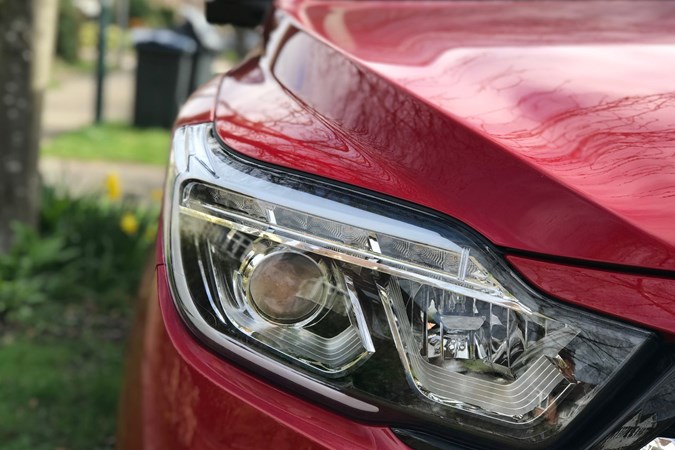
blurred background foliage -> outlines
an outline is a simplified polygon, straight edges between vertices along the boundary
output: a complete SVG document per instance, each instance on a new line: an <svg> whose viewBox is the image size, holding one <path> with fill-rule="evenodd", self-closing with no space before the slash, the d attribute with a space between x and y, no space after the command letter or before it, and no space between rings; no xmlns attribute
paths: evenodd
<svg viewBox="0 0 675 450"><path fill-rule="evenodd" d="M7 326L29 323L43 303L62 304L75 303L94 297L101 306L114 305L121 299L129 298L136 287L148 252L155 238L158 207L141 207L132 202L114 200L94 194L76 198L53 188L44 188L39 228L35 230L20 224L15 225L16 240L10 251L0 255L0 324ZM116 193L112 192L107 197L117 197Z"/></svg>
<svg viewBox="0 0 675 450"><path fill-rule="evenodd" d="M164 168L169 156L170 130L131 127L137 57L131 42L133 27L174 28L185 3L195 5L199 0L128 0L128 14L124 21L117 16L119 0L113 0L111 23L106 29L107 107L104 122L93 125L94 73L99 27L96 16L81 5L97 5L97 0L58 0L55 54L42 112L42 139L40 153L40 170L44 183L37 226L13 225L14 243L5 253L0 252L0 450L101 450L114 448L118 396L122 379L126 335L129 328L141 277L154 269L154 249ZM219 30L231 40L228 49L218 55L220 71L227 70L236 60L237 34L233 28Z"/></svg>
<svg viewBox="0 0 675 450"><path fill-rule="evenodd" d="M56 42L56 53L60 58L69 63L74 63L78 61L79 57L80 40L79 33L80 27L83 21L80 13L75 7L72 0L59 0L58 19Z"/></svg>
<svg viewBox="0 0 675 450"><path fill-rule="evenodd" d="M0 255L0 407L0 441L4 450L104 449L114 447L115 418L123 360L123 344L132 309L133 299L156 235L158 205L140 206L136 201L120 199L119 186L109 182L109 193L73 197L63 190L44 188L39 228L35 230L16 224L16 239L11 251Z"/></svg>
<svg viewBox="0 0 675 450"><path fill-rule="evenodd" d="M162 172L168 158L170 134L168 130L137 129L125 124L104 124L96 126L90 125L59 134L43 143L41 157L87 164L93 159L107 175L83 191L71 192L69 185L88 174L73 173L53 185L47 184L42 191L38 228L14 224L15 240L9 251L0 254L0 449L9 450L101 450L114 448L117 405L123 371L125 344L141 276L154 262L153 250L160 206L158 192L137 194L113 171L114 163L132 164L140 163L149 170Z"/></svg>
<svg viewBox="0 0 675 450"><path fill-rule="evenodd" d="M70 64L76 64L80 59L80 53L82 49L93 49L97 44L99 24L95 20L87 19L75 5L74 0L58 0L58 20L56 42L56 55L62 60ZM176 10L165 6L157 6L147 0L128 0L128 17L130 25L134 27L142 27L161 28L175 26L176 18ZM123 30L118 24L110 24L107 29L107 46L110 50L132 45L128 30Z"/></svg>

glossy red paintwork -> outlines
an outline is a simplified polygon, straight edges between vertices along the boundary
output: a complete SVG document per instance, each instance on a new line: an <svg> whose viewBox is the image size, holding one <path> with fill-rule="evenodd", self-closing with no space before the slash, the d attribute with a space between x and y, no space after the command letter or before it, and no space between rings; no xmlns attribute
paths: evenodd
<svg viewBox="0 0 675 450"><path fill-rule="evenodd" d="M414 2L334 2L283 0L264 55L203 87L183 108L176 126L215 121L220 137L236 150L251 157L408 200L458 218L501 246L543 254L649 268L668 270L659 277L580 267L510 255L507 260L532 284L556 298L658 330L672 340L675 336L675 117L672 75L675 68L675 5L664 3L578 3ZM255 448L405 448L389 429L358 424L270 385L205 349L186 329L176 313L168 288L160 243L157 255L157 284L138 323L127 393L121 416L120 446L125 450Z"/></svg>
<svg viewBox="0 0 675 450"><path fill-rule="evenodd" d="M286 12L277 14L265 54L228 75L221 86L216 114L218 134L237 151L268 162L305 171L414 202L458 218L501 246L550 255L675 271L675 94L671 80L675 67L675 4L666 2L559 2L289 2L281 2Z"/></svg>
<svg viewBox="0 0 675 450"><path fill-rule="evenodd" d="M210 122L214 121L214 112L215 100L217 96L222 77L218 75L195 91L190 97L186 103L182 106L177 117L174 127L186 126L192 124Z"/></svg>
<svg viewBox="0 0 675 450"><path fill-rule="evenodd" d="M553 297L625 320L662 332L671 342L675 337L675 279L642 275L636 275L582 267L578 267L514 256L507 256L508 262L532 284Z"/></svg>

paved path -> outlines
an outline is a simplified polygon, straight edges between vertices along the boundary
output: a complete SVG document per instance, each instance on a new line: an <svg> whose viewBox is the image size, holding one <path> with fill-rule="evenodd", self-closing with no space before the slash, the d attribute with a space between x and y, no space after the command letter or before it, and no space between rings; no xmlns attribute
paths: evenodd
<svg viewBox="0 0 675 450"><path fill-rule="evenodd" d="M163 186L165 167L128 163L117 163L102 161L65 160L45 157L40 160L40 171L47 184L67 187L72 194L79 194L104 190L106 177L113 172L119 176L123 191L129 196L155 201ZM72 70L68 70L55 75L55 85L46 92L42 123L42 138L43 142L61 133L75 130L94 123L95 75ZM135 61L133 55L128 55L123 62L123 68L106 74L104 97L104 121L130 123L132 119L135 90ZM213 68L215 72L223 72L230 69L231 63L224 60L217 60Z"/></svg>
<svg viewBox="0 0 675 450"><path fill-rule="evenodd" d="M108 175L115 174L119 177L123 192L126 196L139 198L144 201L155 201L163 185L165 168L156 166L128 163L116 163L105 161L66 160L52 157L42 157L39 163L39 168L44 180L47 184L65 188L75 195L105 190L105 181ZM42 136L43 142L61 133L75 130L94 123L95 79L93 75L76 71L68 71L56 75L55 85L46 92L42 126ZM134 65L128 68L111 72L106 76L104 121L131 123L134 95Z"/></svg>
<svg viewBox="0 0 675 450"><path fill-rule="evenodd" d="M95 107L95 80L94 75L80 72L70 72L57 78L54 85L46 93L42 121L42 139L48 139L62 132L74 130L93 123ZM132 117L133 101L135 90L133 70L126 69L110 72L106 78L104 96L104 120L110 122L130 122Z"/></svg>

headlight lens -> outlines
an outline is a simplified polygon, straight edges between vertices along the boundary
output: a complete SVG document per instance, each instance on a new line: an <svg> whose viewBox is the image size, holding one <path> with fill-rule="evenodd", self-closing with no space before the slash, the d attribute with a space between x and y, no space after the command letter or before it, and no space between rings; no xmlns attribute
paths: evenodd
<svg viewBox="0 0 675 450"><path fill-rule="evenodd" d="M248 303L254 306L263 318L277 325L291 325L297 327L303 326L316 317L326 305L328 298L327 277L319 262L302 253L287 250L275 251L260 253L254 250L250 255L249 259L240 270L236 272L236 276L247 280L244 290L247 294Z"/></svg>
<svg viewBox="0 0 675 450"><path fill-rule="evenodd" d="M170 213L167 254L179 308L194 328L249 347L345 394L434 423L516 440L543 441L565 428L616 376L650 336L639 330L561 306L528 290L470 230L418 211L288 175L284 177L224 157L204 126L177 132L177 150L188 149L175 157L175 177L169 176L172 193L166 206Z"/></svg>

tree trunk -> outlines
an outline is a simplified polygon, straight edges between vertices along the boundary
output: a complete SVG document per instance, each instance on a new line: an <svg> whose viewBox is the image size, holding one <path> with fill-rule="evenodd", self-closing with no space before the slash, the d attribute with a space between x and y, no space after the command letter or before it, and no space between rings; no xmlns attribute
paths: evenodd
<svg viewBox="0 0 675 450"><path fill-rule="evenodd" d="M0 251L7 250L11 244L12 238L11 224L15 222L21 222L32 226L36 225L39 199L39 177L37 169L39 150L41 112L45 88L49 79L49 67L53 48L57 2L53 0L0 0Z"/></svg>

